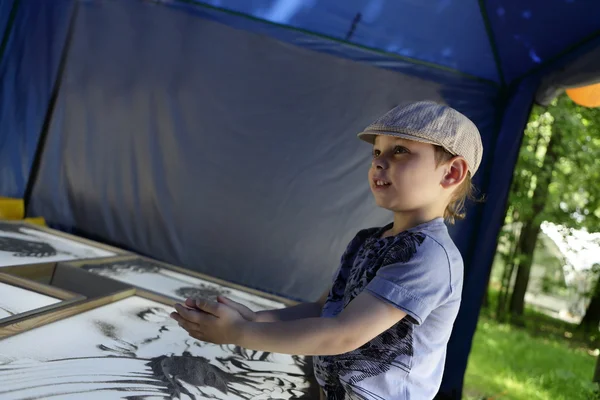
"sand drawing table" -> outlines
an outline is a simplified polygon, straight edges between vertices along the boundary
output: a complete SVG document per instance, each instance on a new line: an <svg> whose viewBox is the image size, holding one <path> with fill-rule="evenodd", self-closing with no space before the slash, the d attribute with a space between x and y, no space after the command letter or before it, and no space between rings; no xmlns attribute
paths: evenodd
<svg viewBox="0 0 600 400"><path fill-rule="evenodd" d="M310 358L248 350L237 346L211 344L193 339L169 317L175 303L190 297L214 298L221 293L257 311L284 307L294 303L286 299L226 282L192 271L44 227L21 222L0 222L0 399L233 399L318 399L318 388L313 378Z"/></svg>

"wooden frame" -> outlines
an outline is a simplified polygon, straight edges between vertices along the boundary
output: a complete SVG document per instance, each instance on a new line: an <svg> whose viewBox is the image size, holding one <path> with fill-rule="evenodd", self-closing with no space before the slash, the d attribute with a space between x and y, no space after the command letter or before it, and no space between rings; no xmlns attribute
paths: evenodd
<svg viewBox="0 0 600 400"><path fill-rule="evenodd" d="M297 301L289 299L283 297L247 287L207 275L206 274L190 270L150 258L137 255L128 255L126 256L98 259L73 260L63 262L64 264L75 267L82 267L88 265L92 266L109 262L114 262L138 260L153 263L166 270L178 273L206 281L210 283L223 286L223 287L237 290L266 299L282 303L287 307L299 304ZM158 293L157 295L170 298L178 302L182 301L174 297L168 296ZM139 286L138 289L144 290L147 293L152 292Z"/></svg>
<svg viewBox="0 0 600 400"><path fill-rule="evenodd" d="M167 310L180 300L132 286L110 278L87 271L80 267L88 263L97 264L108 261L140 259L148 260L164 268L191 276L198 277L212 283L216 282L223 282L198 273L190 274L185 270L146 258L129 256L87 260L79 260L71 262L51 263L13 267L9 268L10 273L0 273L0 277L19 284L25 288L36 288L65 297L72 296L78 296L56 306L38 310L35 314L22 313L8 321L0 321L0 348L3 340L19 334L27 332L101 308L135 296L167 306ZM302 389L307 393L316 391L318 386L311 372L302 375L306 386ZM226 286L250 293L263 294L258 291L250 291L242 286L230 284ZM73 289L78 293L85 293L90 297L84 298L73 293ZM172 359L176 361L184 356L185 352L180 355L174 355ZM302 368L297 360L292 365L298 368ZM283 300L277 296L268 296L272 299ZM311 358L307 357L305 363L310 364ZM263 357L253 360L264 362ZM138 344L147 342L146 341L132 342ZM155 352L154 357L163 355ZM195 355L202 359L202 353ZM270 380L266 380L264 384L269 385ZM284 373L285 369L281 369L280 373ZM280 362L275 360L275 366ZM274 372L268 370L269 375ZM289 375L287 379L293 379Z"/></svg>
<svg viewBox="0 0 600 400"><path fill-rule="evenodd" d="M291 300L234 284L199 273L141 256L129 255L125 256L77 260L61 262L12 266L0 268L0 282L6 281L28 290L36 291L61 298L65 301L49 306L23 313L0 320L0 339L32 329L135 295L169 306L179 303L181 299L144 289L87 271L80 267L111 262L138 260L150 262L162 268L229 288L234 289L271 300L277 301L287 306L297 304Z"/></svg>
<svg viewBox="0 0 600 400"><path fill-rule="evenodd" d="M67 240L77 245L86 246L99 251L112 253L108 255L100 255L96 257L92 257L76 258L79 259L90 259L112 257L127 255L131 255L132 253L119 248L102 243L94 241L63 232L47 227L21 221L16 221L0 220L0 233L2 230L2 226L10 226L18 228L23 228L38 232L41 234L50 235L54 237L58 240ZM49 262L41 258L39 263ZM7 265L5 266L0 266L0 269L5 268L12 265ZM20 232L21 235L29 235L24 232ZM31 261L28 264L38 263L35 261ZM42 240L43 238L35 237ZM13 264L16 265L24 265L22 264Z"/></svg>
<svg viewBox="0 0 600 400"><path fill-rule="evenodd" d="M0 272L7 274L16 276L30 281L34 281L40 283L49 283L54 272L57 263L44 263L20 265L12 266L0 267Z"/></svg>
<svg viewBox="0 0 600 400"><path fill-rule="evenodd" d="M58 297L65 300L56 304L16 315L0 321L0 339L60 320L97 307L104 305L135 295L170 306L182 301L175 297L162 294L86 271L82 266L103 264L110 262L140 260L153 263L162 268L228 288L234 289L291 306L297 304L295 301L235 284L200 273L145 257L133 255L123 255L123 256L75 260L59 262L9 266L0 269L0 282L14 283L20 287Z"/></svg>
<svg viewBox="0 0 600 400"><path fill-rule="evenodd" d="M173 306L176 302L171 298L143 290L130 287L123 288L122 285L116 285L122 287L114 292L90 299L79 296L57 306L44 307L34 314L24 313L0 321L0 341L5 338L27 331L89 311L96 308L116 302L129 297L135 296L151 300L169 306ZM106 278L94 275L102 280Z"/></svg>
<svg viewBox="0 0 600 400"><path fill-rule="evenodd" d="M0 344L2 339L55 322L110 303L135 295L136 291L133 287L97 298L81 300L37 314L33 316L23 316L19 315L19 318L4 323L0 323Z"/></svg>
<svg viewBox="0 0 600 400"><path fill-rule="evenodd" d="M87 298L100 297L108 293L112 293L133 287L124 283L88 272L80 268L72 266L67 263L58 262L54 263L36 264L5 267L0 270L4 274L20 279L28 285L46 285L79 295Z"/></svg>
<svg viewBox="0 0 600 400"><path fill-rule="evenodd" d="M127 287L119 282L115 282L114 287L107 287L105 282L110 279L86 272L94 278L98 278L99 284L103 284L106 294L93 298L88 298L71 293L62 289L51 287L0 272L0 283L6 278L8 282L19 282L22 287L31 291L31 287L40 287L49 292L71 297L68 302L62 302L55 305L38 309L36 313L23 313L15 316L0 320L0 342L4 338L58 321L132 296L137 296L169 306L173 306L177 301L171 298L155 293L131 287Z"/></svg>
<svg viewBox="0 0 600 400"><path fill-rule="evenodd" d="M0 272L0 283L6 284L11 286L52 297L62 301L46 306L40 307L0 319L0 325L7 324L13 321L18 320L42 313L46 311L55 309L58 307L69 305L79 300L85 299L85 297L69 291L56 287L29 280L19 277Z"/></svg>
<svg viewBox="0 0 600 400"><path fill-rule="evenodd" d="M82 296L76 293L63 289L23 278L19 276L6 273L0 270L0 282L50 296L63 300L67 300Z"/></svg>
<svg viewBox="0 0 600 400"><path fill-rule="evenodd" d="M138 259L154 263L163 268L199 279L228 288L242 291L263 298L279 302L287 306L293 306L298 304L298 301L293 300L277 295L251 288L221 279L199 272L187 269L146 257L108 245L83 238L46 227L19 221L0 221L0 223L15 225L20 226L54 235L60 238L67 239L77 243L93 247L102 250L114 253L114 256L98 257L59 261L50 263L42 261L40 263L28 264L27 274L19 273L23 277L36 280L35 279L46 272L50 265L54 266L57 263L64 263L76 267L88 264L93 264L104 263L110 260L127 260ZM25 265L15 265L11 266L0 267L0 271L12 273ZM37 264L39 267L32 267Z"/></svg>
<svg viewBox="0 0 600 400"><path fill-rule="evenodd" d="M103 243L84 238L82 237L64 232L44 226L26 223L23 224L30 228L36 228L41 231L74 241L76 242L103 250L115 253L117 255L132 254L131 252L124 250L120 248Z"/></svg>
<svg viewBox="0 0 600 400"><path fill-rule="evenodd" d="M122 255L125 254L132 254L132 253L113 246L88 239L64 232L42 225L34 224L22 221L4 220L0 220L0 223L5 224L17 225L32 229L37 230L79 243L111 252Z"/></svg>
<svg viewBox="0 0 600 400"><path fill-rule="evenodd" d="M66 300L49 306L22 313L0 320L0 339L59 320L84 311L118 300L137 291L129 285L104 277L90 273L82 269L58 263L39 264L5 267L0 270L0 281L15 283L22 288L55 296Z"/></svg>

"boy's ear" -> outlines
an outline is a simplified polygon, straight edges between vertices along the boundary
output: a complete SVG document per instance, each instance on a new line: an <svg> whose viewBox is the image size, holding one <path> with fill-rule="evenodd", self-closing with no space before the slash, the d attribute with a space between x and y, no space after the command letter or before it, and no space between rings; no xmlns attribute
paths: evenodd
<svg viewBox="0 0 600 400"><path fill-rule="evenodd" d="M441 182L442 187L447 188L456 187L460 185L466 178L468 173L468 165L465 159L461 156L455 156L446 163L446 170Z"/></svg>

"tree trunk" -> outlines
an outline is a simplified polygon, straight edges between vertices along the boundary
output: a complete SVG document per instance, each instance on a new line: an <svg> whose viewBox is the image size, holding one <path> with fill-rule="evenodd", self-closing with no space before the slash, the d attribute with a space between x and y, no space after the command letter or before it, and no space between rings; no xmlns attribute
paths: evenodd
<svg viewBox="0 0 600 400"><path fill-rule="evenodd" d="M593 377L593 382L596 383L600 383L600 357L597 357L595 369Z"/></svg>
<svg viewBox="0 0 600 400"><path fill-rule="evenodd" d="M521 228L516 221L518 221L518 212L514 209L512 217L513 223L511 247L508 254L503 256L504 258L504 267L501 282L501 286L497 301L496 319L500 322L504 322L507 309L507 303L511 288L513 275L517 265L517 246L521 232Z"/></svg>
<svg viewBox="0 0 600 400"><path fill-rule="evenodd" d="M549 190L549 186L552 181L552 170L557 160L558 156L555 150L558 140L559 132L553 132L548 143L546 152L541 170L537 177L536 187L532 197L532 212L528 220L523 221L523 225L517 246L517 254L519 254L519 261L516 279L512 295L510 301L510 312L517 323L523 315L525 294L527 290L535 248L542 221L541 215L544 209Z"/></svg>
<svg viewBox="0 0 600 400"><path fill-rule="evenodd" d="M510 294L513 275L518 265L518 261L516 257L518 249L517 245L519 241L521 229L519 228L520 214L518 210L513 208L512 213L513 233L513 239L511 242L511 247L508 254L503 255L504 261L504 266L501 281L501 286L498 294L496 308L496 317L498 321L503 322L506 314L508 298ZM516 176L510 191L515 194L519 194L522 189L528 188L531 184L531 177L526 178ZM536 154L540 145L542 136L538 130L532 154ZM488 290L484 299L484 306L489 306L487 296ZM488 289L489 287L489 277L488 279Z"/></svg>
<svg viewBox="0 0 600 400"><path fill-rule="evenodd" d="M497 312L497 320L500 322L504 322L506 314L507 309L506 305L508 300L511 288L512 280L517 264L516 260L513 256L509 259L512 260L510 264L506 264L503 274L501 290L498 297Z"/></svg>
<svg viewBox="0 0 600 400"><path fill-rule="evenodd" d="M510 302L509 310L513 317L519 317L523 315L524 309L524 300L529 280L535 247L538 235L541 229L541 223L537 218L532 221L526 223L520 237L518 246L520 255L520 261L517 270L516 278Z"/></svg>
<svg viewBox="0 0 600 400"><path fill-rule="evenodd" d="M595 284L595 285L591 300L587 308L584 316L578 328L585 332L593 333L598 332L599 327L600 323L600 279L599 277Z"/></svg>
<svg viewBox="0 0 600 400"><path fill-rule="evenodd" d="M482 302L482 308L488 308L489 306L489 302L488 293L489 291L490 281L488 277L488 282L486 287L486 291L484 292L484 296Z"/></svg>

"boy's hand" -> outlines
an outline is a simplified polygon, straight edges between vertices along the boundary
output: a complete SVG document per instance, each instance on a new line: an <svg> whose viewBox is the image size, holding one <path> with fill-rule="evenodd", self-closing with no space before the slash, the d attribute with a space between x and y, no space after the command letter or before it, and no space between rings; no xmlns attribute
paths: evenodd
<svg viewBox="0 0 600 400"><path fill-rule="evenodd" d="M175 319L183 329L184 329L193 337L199 340L219 344L235 344L238 339L241 327L246 321L240 312L235 309L224 304L207 300L195 300L194 305L194 310L180 304L175 305L176 312L171 313L171 318Z"/></svg>
<svg viewBox="0 0 600 400"><path fill-rule="evenodd" d="M240 313L245 320L253 322L256 321L257 317L256 313L249 308L244 305L234 301L226 297L222 296L218 296L217 299L218 302L232 308ZM185 305L191 308L196 308L196 299L188 298L185 303Z"/></svg>

